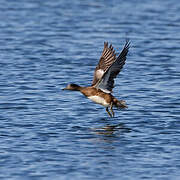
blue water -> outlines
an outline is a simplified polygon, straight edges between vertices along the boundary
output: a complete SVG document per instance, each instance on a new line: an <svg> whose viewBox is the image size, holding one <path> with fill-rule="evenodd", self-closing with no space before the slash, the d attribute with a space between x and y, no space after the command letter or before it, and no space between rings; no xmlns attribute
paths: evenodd
<svg viewBox="0 0 180 180"><path fill-rule="evenodd" d="M24 0L12 1L0 0L0 7L0 180L30 180L51 179L56 180L83 179L119 179L123 180L142 179L180 180L180 37L180 4L178 0L168 0L164 1L156 0L149 1L133 0L92 1L50 0L43 1L39 0ZM86 86L91 84L94 69L102 52L104 40L112 43L116 51L120 51L127 37L131 40L131 46L126 65L116 80L116 86L113 93L117 98L126 100L129 109L121 111L115 111L115 118L109 118L104 108L92 102L77 92L67 92L60 90L70 83L75 83Z"/></svg>

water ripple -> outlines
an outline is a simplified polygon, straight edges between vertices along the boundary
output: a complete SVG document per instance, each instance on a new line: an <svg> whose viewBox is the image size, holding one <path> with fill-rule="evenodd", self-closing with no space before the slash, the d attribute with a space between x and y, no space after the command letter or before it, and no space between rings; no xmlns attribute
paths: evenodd
<svg viewBox="0 0 180 180"><path fill-rule="evenodd" d="M168 0L164 2L159 0L148 2L131 0L119 2L118 0L108 1L43 1L9 1L1 0L0 7L1 28L0 35L0 143L0 163L0 179L60 179L98 179L135 179L179 179L180 158L179 127L180 111L179 113L180 87L179 81L180 69L179 61L180 47L179 14L180 6L178 0L172 1ZM104 41L108 41L114 45L116 52L121 49L126 38L131 39L131 47L127 62L123 70L116 80L116 86L113 93L117 98L126 100L129 108L123 111L115 110L115 118L109 118L104 108L91 102L79 93L65 92L61 90L69 83L76 83L82 85L90 85L93 78L93 72L101 53Z"/></svg>

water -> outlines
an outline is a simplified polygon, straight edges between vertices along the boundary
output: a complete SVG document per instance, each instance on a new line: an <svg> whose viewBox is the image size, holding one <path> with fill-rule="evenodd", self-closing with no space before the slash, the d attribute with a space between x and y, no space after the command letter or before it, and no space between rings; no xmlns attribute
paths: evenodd
<svg viewBox="0 0 180 180"><path fill-rule="evenodd" d="M180 178L180 98L180 13L180 5L178 0L168 1L153 0L148 2L140 0L126 1L75 1L66 0L56 1L25 0L13 1L1 0L0 5L0 179L11 179L15 180L27 179L31 180L48 179L119 179L123 180L140 179L152 179L175 180ZM93 103L77 92L65 92L60 90L70 83L76 83L82 85L87 85L91 84L94 69L100 57L104 41L110 41L118 52L125 42L126 37L131 40L131 47L125 67L116 80L116 88L114 88L114 94L117 98L126 100L129 108L123 111L115 111L115 118L109 118L104 108Z"/></svg>

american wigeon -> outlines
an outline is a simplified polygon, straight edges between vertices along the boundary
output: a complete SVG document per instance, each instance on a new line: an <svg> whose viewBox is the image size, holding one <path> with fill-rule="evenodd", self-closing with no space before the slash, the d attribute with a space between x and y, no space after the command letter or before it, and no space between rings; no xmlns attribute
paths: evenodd
<svg viewBox="0 0 180 180"><path fill-rule="evenodd" d="M114 80L123 67L125 63L129 48L130 42L127 40L125 44L123 49L117 58L116 57L115 51L112 46L112 45L108 46L108 42L104 42L104 48L101 57L97 66L94 73L94 78L91 86L87 87L82 87L78 85L74 84L70 84L65 88L62 90L66 90L79 91L85 96L90 99L94 102L104 106L105 108L106 106L106 110L110 117L114 117L113 106L117 107L118 108L127 108L127 106L124 100L119 100L117 99L111 94L114 87ZM110 112L109 110L108 108L110 108Z"/></svg>

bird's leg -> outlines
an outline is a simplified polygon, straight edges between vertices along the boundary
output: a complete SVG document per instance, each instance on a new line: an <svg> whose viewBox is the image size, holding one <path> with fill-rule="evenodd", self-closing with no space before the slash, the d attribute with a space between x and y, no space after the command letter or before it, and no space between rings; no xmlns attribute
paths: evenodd
<svg viewBox="0 0 180 180"><path fill-rule="evenodd" d="M113 101L112 103L111 101L110 108L112 115L113 118L114 116L113 105Z"/></svg>
<svg viewBox="0 0 180 180"><path fill-rule="evenodd" d="M106 107L106 111L110 117L112 117L111 113L109 111L108 107Z"/></svg>

